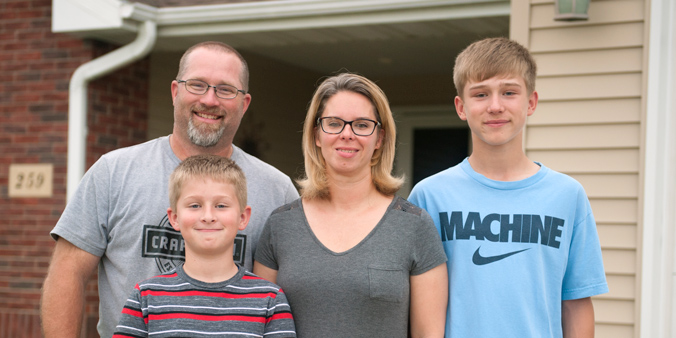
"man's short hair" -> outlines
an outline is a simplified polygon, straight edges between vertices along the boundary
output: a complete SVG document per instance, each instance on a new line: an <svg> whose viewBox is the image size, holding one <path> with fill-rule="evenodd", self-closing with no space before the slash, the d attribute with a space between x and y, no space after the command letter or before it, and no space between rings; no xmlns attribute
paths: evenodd
<svg viewBox="0 0 676 338"><path fill-rule="evenodd" d="M247 188L245 175L241 169L235 162L228 158L215 155L196 155L187 158L178 165L170 176L169 183L169 195L171 210L176 210L176 206L184 185L187 180L192 179L210 179L217 182L228 183L233 185L237 199L240 205L240 209L243 211L247 204Z"/></svg>
<svg viewBox="0 0 676 338"><path fill-rule="evenodd" d="M496 76L519 76L523 78L529 95L535 90L536 64L530 52L523 46L515 41L502 37L497 38L489 38L477 41L473 43L463 50L456 58L453 77L455 86L459 96L463 95L464 88L469 81L476 82L480 82Z"/></svg>
<svg viewBox="0 0 676 338"><path fill-rule="evenodd" d="M194 45L186 50L180 60L178 73L176 79L187 80L182 78L186 71L190 54L196 49L201 48L233 54L240 60L242 67L239 78L242 85L242 90L248 93L249 73L248 64L241 54L235 49L229 45L218 41L206 41Z"/></svg>

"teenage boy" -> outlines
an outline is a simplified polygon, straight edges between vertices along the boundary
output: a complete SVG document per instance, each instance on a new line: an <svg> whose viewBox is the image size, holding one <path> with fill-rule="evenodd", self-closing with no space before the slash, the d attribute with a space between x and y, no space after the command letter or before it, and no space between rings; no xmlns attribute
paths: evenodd
<svg viewBox="0 0 676 338"><path fill-rule="evenodd" d="M285 294L278 286L251 273L235 263L233 257L234 240L237 232L245 229L251 215L251 207L247 205L247 188L245 176L240 168L230 159L214 155L198 155L185 159L172 173L169 180L169 197L170 205L167 212L172 227L181 233L185 244L185 264L176 266L174 270L141 282L136 285L122 312L122 316L113 337L174 337L179 336L202 337L240 337L244 336L273 337L296 337L294 323Z"/></svg>
<svg viewBox="0 0 676 338"><path fill-rule="evenodd" d="M454 70L454 81L458 94L454 102L458 116L467 122L471 131L473 150L470 156L461 163L424 180L415 186L409 198L411 202L427 210L432 216L439 231L448 257L449 287L449 305L446 324L446 337L594 337L594 313L590 296L608 292L602 261L599 241L591 208L582 186L573 179L528 159L522 147L523 131L527 117L534 113L538 100L535 88L536 65L528 50L514 41L504 38L489 38L472 44L458 55Z"/></svg>

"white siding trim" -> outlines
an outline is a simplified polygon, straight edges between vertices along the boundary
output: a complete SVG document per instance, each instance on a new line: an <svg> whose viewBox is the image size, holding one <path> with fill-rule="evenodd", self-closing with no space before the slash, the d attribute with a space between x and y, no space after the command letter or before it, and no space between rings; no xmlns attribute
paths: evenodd
<svg viewBox="0 0 676 338"><path fill-rule="evenodd" d="M651 0L647 90L646 94L646 124L643 215L643 246L640 327L640 337L676 337L676 314L674 310L676 291L676 252L674 248L676 221L676 131L676 100L673 95L676 91L676 69L674 65L676 58L676 4L671 0Z"/></svg>

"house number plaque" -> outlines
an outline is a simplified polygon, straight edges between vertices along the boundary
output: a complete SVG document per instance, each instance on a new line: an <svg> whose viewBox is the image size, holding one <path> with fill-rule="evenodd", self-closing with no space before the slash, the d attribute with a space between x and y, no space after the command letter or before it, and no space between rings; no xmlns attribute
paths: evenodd
<svg viewBox="0 0 676 338"><path fill-rule="evenodd" d="M9 185L8 194L10 198L35 197L52 197L53 193L53 164L10 164L9 173Z"/></svg>

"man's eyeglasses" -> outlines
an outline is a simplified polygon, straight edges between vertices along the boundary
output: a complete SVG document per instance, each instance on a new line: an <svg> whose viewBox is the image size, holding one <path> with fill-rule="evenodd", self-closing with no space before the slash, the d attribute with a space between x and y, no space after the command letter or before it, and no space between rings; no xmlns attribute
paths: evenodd
<svg viewBox="0 0 676 338"><path fill-rule="evenodd" d="M224 84L217 85L213 86L205 82L200 80L192 79L186 80L175 80L179 83L184 83L187 91L194 94L198 95L202 95L206 93L209 89L209 88L213 87L215 92L216 96L223 99L234 99L238 94L240 92L244 94L248 94L246 92L235 87L230 85Z"/></svg>
<svg viewBox="0 0 676 338"><path fill-rule="evenodd" d="M368 119L358 119L351 121L346 121L337 117L321 117L317 119L317 124L319 124L324 132L330 134L337 134L341 133L346 125L350 125L353 133L359 136L370 136L374 132L376 127L381 125L380 122Z"/></svg>

